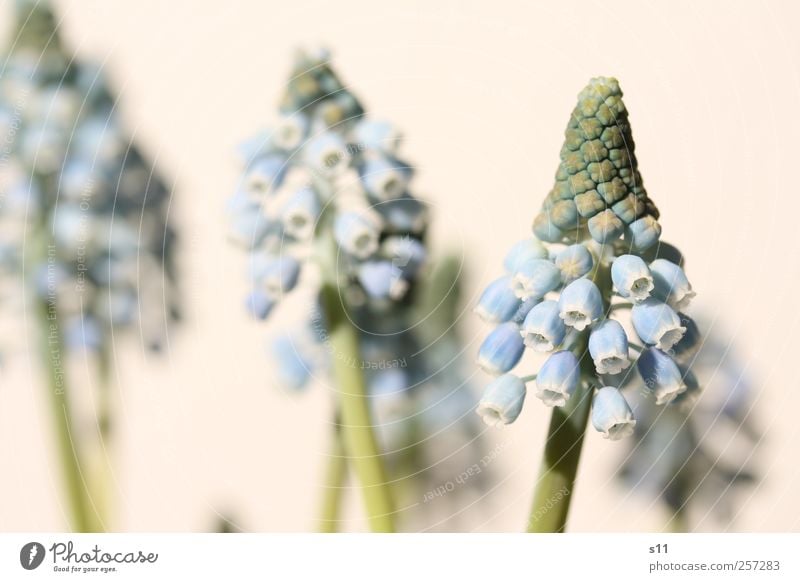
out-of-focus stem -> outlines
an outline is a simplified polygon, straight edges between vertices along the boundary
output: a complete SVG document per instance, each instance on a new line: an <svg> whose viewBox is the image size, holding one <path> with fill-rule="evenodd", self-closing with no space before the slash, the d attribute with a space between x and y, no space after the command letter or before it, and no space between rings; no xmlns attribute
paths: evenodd
<svg viewBox="0 0 800 582"><path fill-rule="evenodd" d="M94 530L101 532L109 531L113 501L113 472L111 464L111 451L113 447L113 428L111 387L111 355L107 341L103 341L97 355L97 374L98 378L96 395L95 417L97 440L93 445L91 478L89 482L89 491L94 508L95 518Z"/></svg>
<svg viewBox="0 0 800 582"><path fill-rule="evenodd" d="M347 317L337 287L328 283L323 286L322 297L327 323L336 387L339 397L339 406L342 422L341 431L346 452L361 486L371 528L374 532L391 532L395 531L394 518L394 506L391 492L372 423L365 378L359 366L360 354L357 332Z"/></svg>
<svg viewBox="0 0 800 582"><path fill-rule="evenodd" d="M89 505L86 493L86 486L82 472L82 465L80 451L73 428L73 422L67 387L63 345L54 303L50 304L47 298L37 298L37 318L41 326L41 351L45 372L47 376L47 392L52 409L58 455L62 469L66 494L70 512L70 520L73 530L79 532L88 532L92 530Z"/></svg>
<svg viewBox="0 0 800 582"><path fill-rule="evenodd" d="M319 528L320 533L333 533L338 531L342 496L347 474L347 465L337 418L331 439L331 449L327 459L325 479L320 513Z"/></svg>

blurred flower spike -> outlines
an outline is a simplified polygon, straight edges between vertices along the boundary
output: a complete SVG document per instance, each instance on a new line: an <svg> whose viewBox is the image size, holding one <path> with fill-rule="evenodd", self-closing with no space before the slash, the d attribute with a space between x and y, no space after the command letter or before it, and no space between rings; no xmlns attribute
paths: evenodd
<svg viewBox="0 0 800 582"><path fill-rule="evenodd" d="M327 50L298 51L274 125L245 142L239 151L244 170L237 190L228 202L232 240L248 251L248 279L251 289L245 301L246 310L259 319L267 319L298 285L314 289L327 278L336 280L340 297L352 318L364 322L363 330L376 325L377 317L386 319L381 329L366 330L370 332L394 333L392 319L408 303L421 272L425 269L428 253L424 240L428 222L427 207L409 191L414 169L399 157L400 133L389 123L368 118L363 106L332 70ZM309 369L307 374L288 373L279 376L293 379L287 384L296 389L314 376L310 373L326 359L314 354L314 344L321 341L326 322L310 324L303 333L293 333L297 357L288 358L286 349L274 352L275 363L296 368L302 361Z"/></svg>
<svg viewBox="0 0 800 582"><path fill-rule="evenodd" d="M67 347L98 350L111 341L111 331L137 326L146 344L154 350L164 346L167 322L177 317L175 258L176 233L169 221L170 190L141 151L124 132L117 110L117 100L109 88L100 67L74 59L62 46L54 15L45 1L18 0L16 4L17 30L0 79L0 139L4 147L0 167L0 268L9 273L23 273L56 322ZM26 237L29 245L23 255Z"/></svg>
<svg viewBox="0 0 800 582"><path fill-rule="evenodd" d="M259 320L270 318L297 295L312 304L305 322L274 334L268 343L275 383L294 392L321 378L338 396L334 414L335 438L349 444L345 452L364 488L368 514L374 531L394 531L394 494L388 490L388 472L400 480L420 479L432 484L477 447L480 424L470 411L476 402L462 358L463 347L456 324L462 263L453 259L431 262L426 239L429 217L428 207L410 191L414 168L400 157L401 133L389 123L368 117L361 103L331 68L329 55L325 50L298 51L274 126L248 140L239 150L243 171L238 187L228 202L232 240L247 252L249 292L245 300L246 310ZM430 458L447 458L447 462L429 463ZM463 446L463 436L477 445ZM443 438L457 433L458 439Z"/></svg>

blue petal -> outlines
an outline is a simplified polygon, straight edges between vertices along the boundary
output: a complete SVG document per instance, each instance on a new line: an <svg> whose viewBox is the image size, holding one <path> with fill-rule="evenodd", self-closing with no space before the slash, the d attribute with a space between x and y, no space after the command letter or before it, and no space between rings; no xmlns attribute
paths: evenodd
<svg viewBox="0 0 800 582"><path fill-rule="evenodd" d="M591 421L595 429L602 433L604 437L613 440L618 440L629 436L633 433L636 422L633 417L633 412L621 392L615 387L608 386L602 388L595 393L593 401Z"/></svg>
<svg viewBox="0 0 800 582"><path fill-rule="evenodd" d="M571 326L580 331L598 319L603 314L603 301L599 290L593 281L586 279L579 279L569 284L563 289L559 298L560 315L567 326Z"/></svg>
<svg viewBox="0 0 800 582"><path fill-rule="evenodd" d="M536 379L536 394L547 406L564 406L576 389L580 378L580 369L578 359L571 351L559 351L550 355L540 369Z"/></svg>
<svg viewBox="0 0 800 582"><path fill-rule="evenodd" d="M617 374L629 366L628 353L628 340L624 329L618 321L610 319L606 319L595 326L590 335L588 345L590 354L594 361L598 374Z"/></svg>
<svg viewBox="0 0 800 582"><path fill-rule="evenodd" d="M526 393L525 383L517 376L510 374L506 374L497 378L488 385L479 403L476 411L488 425L493 426L500 423L505 424L513 423L518 417L522 409Z"/></svg>
<svg viewBox="0 0 800 582"><path fill-rule="evenodd" d="M558 302L553 301L544 301L533 308L526 317L522 326L522 332L525 344L536 351L545 352L551 351L563 342L567 330L559 314Z"/></svg>
<svg viewBox="0 0 800 582"><path fill-rule="evenodd" d="M611 275L614 286L622 297L630 298L637 301L646 299L650 294L654 286L653 277L643 259L638 256L629 254L620 256L614 259L611 268Z"/></svg>
<svg viewBox="0 0 800 582"><path fill-rule="evenodd" d="M522 302L515 294L511 288L511 276L504 276L490 283L483 292L474 311L484 320L491 323L501 323L511 320L517 312Z"/></svg>
<svg viewBox="0 0 800 582"><path fill-rule="evenodd" d="M678 366L670 356L657 348L650 348L643 351L637 362L638 369L648 389L654 394L657 404L664 404L673 400L677 395L686 390L686 387L682 380L682 375Z"/></svg>
<svg viewBox="0 0 800 582"><path fill-rule="evenodd" d="M548 253L544 246L537 240L532 238L528 238L517 243L510 249L505 258L503 264L506 271L511 274L515 273L525 264L535 259L548 259Z"/></svg>
<svg viewBox="0 0 800 582"><path fill-rule="evenodd" d="M522 357L524 350L524 344L518 326L510 321L500 325L489 334L480 347L478 354L478 365L486 372L493 375L498 375L509 371L515 367Z"/></svg>
<svg viewBox="0 0 800 582"><path fill-rule="evenodd" d="M650 345L655 345L664 350L668 350L681 339L685 331L677 314L671 307L655 299L650 298L633 306L631 316L634 329L642 341Z"/></svg>

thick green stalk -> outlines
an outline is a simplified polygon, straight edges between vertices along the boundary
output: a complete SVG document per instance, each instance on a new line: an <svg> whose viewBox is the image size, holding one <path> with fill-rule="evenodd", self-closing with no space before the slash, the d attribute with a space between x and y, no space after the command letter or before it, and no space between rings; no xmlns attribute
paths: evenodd
<svg viewBox="0 0 800 582"><path fill-rule="evenodd" d="M555 407L553 410L539 476L535 490L533 504L527 528L529 533L564 532L571 500L574 493L576 476L579 463L586 426L589 416L594 388L579 387L576 392L563 407ZM582 373L586 365L594 366L586 349L579 355Z"/></svg>
<svg viewBox="0 0 800 582"><path fill-rule="evenodd" d="M335 533L339 528L340 510L343 490L347 474L347 466L344 449L338 424L334 429L331 439L331 450L327 459L324 488L319 521L319 532L324 533Z"/></svg>
<svg viewBox="0 0 800 582"><path fill-rule="evenodd" d="M47 375L47 391L52 410L59 458L62 468L70 514L70 522L73 530L77 532L88 532L92 530L89 504L86 494L86 486L82 472L81 458L73 427L72 416L66 383L65 363L63 345L54 305L50 304L47 298L38 298L38 322L42 325L41 337L41 350L45 371Z"/></svg>
<svg viewBox="0 0 800 582"><path fill-rule="evenodd" d="M348 319L338 292L338 287L326 283L322 290L322 299L327 323L335 380L339 398L339 406L342 422L342 434L344 446L361 486L371 528L374 532L391 532L395 531L394 518L394 506L390 488L373 428L365 380L359 365L361 361L357 331Z"/></svg>
<svg viewBox="0 0 800 582"><path fill-rule="evenodd" d="M570 503L574 493L576 476L580 459L586 427L590 414L596 376L593 360L588 351L588 330L584 330L571 349L579 361L581 382L576 392L563 407L555 407L552 414L527 529L531 533L560 533L565 531ZM601 292L605 309L609 308L612 289L610 266L601 260L601 251L595 254L595 269L590 276Z"/></svg>

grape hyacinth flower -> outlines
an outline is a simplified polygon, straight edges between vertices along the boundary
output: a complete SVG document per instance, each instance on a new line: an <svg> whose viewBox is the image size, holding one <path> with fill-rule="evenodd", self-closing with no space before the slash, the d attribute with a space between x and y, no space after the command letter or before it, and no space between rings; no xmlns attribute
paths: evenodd
<svg viewBox="0 0 800 582"><path fill-rule="evenodd" d="M519 328L515 323L507 322L499 326L489 334L479 349L478 364L488 374L497 375L507 372L515 366L521 358L524 351L524 345Z"/></svg>
<svg viewBox="0 0 800 582"><path fill-rule="evenodd" d="M641 301L648 298L654 287L653 276L644 260L640 256L628 254L616 258L612 264L611 275L614 286L621 297L628 298L634 301Z"/></svg>
<svg viewBox="0 0 800 582"><path fill-rule="evenodd" d="M533 237L515 244L504 260L505 275L491 283L483 293L475 311L488 323L495 325L480 348L477 362L485 372L504 375L487 386L487 398L501 407L506 402L497 392L504 386L503 397L524 392L519 383L535 382L534 395L554 408L541 479L535 495L529 531L564 531L569 500L542 511L560 485L571 489L587 422L611 442L631 436L637 417L625 393L637 370L656 405L678 405L693 378L673 360L672 351L690 351L684 340L691 320L683 313L694 293L679 263L683 260L675 248L660 241L659 211L646 192L639 171L628 115L617 80L598 76L580 94L568 124L554 185L533 221ZM522 360L524 347L549 354L536 373L519 375L515 369ZM512 408L502 416L482 405L477 412L493 424L514 422L522 411ZM522 344L511 338L514 329L522 337ZM518 316L525 305L525 316Z"/></svg>
<svg viewBox="0 0 800 582"><path fill-rule="evenodd" d="M480 298L474 311L482 319L488 323L497 324L511 320L515 315L519 309L522 302L516 295L511 288L511 280L509 276L505 276L496 280L486 287Z"/></svg>
<svg viewBox="0 0 800 582"><path fill-rule="evenodd" d="M395 504L387 471L394 473L409 457L401 451L423 449L410 441L411 421L422 414L416 407L422 395L455 374L454 357L440 362L439 351L460 353L459 349L439 347L452 342L453 317L446 321L416 312L427 294L428 252L425 237L429 218L426 206L412 194L413 168L399 157L399 132L387 123L370 119L359 101L334 74L326 51L299 51L281 104L278 125L248 141L242 148L243 178L228 204L234 241L249 253L247 311L259 319L267 319L299 290L310 287L317 298L307 323L295 327L311 331L280 336L269 344L278 383L297 391L330 374L337 396L334 442L329 475L344 475L343 462L351 463L362 486L371 529L388 532L395 529ZM520 302L513 293L488 292L481 308L485 318L498 322L512 319ZM504 352L505 341L517 342L522 353L522 339L516 328L487 349L487 364L500 369L514 364ZM341 483L331 482L321 526L326 531L336 528ZM457 402L460 411L464 398L444 397L428 406L426 418ZM437 297L429 309L436 312L453 286L432 291ZM470 390L467 380L456 374L461 392Z"/></svg>
<svg viewBox="0 0 800 582"><path fill-rule="evenodd" d="M599 389L595 394L592 406L592 415L591 420L594 427L597 431L602 433L604 437L610 440L619 440L633 434L636 423L631 409L621 391L617 387L607 386Z"/></svg>
<svg viewBox="0 0 800 582"><path fill-rule="evenodd" d="M648 348L641 353L637 362L639 372L647 388L653 392L656 404L662 404L670 402L687 389L683 376L676 362L667 353L655 348Z"/></svg>
<svg viewBox="0 0 800 582"><path fill-rule="evenodd" d="M680 316L667 304L655 299L647 299L631 307L631 319L636 332L642 341L650 345L654 345L663 350L669 350L682 338L686 330L681 324Z"/></svg>
<svg viewBox="0 0 800 582"><path fill-rule="evenodd" d="M589 337L588 348L598 374L603 375L609 374L614 376L630 366L628 339L624 329L618 321L611 319L606 319L602 322L597 324L592 330Z"/></svg>
<svg viewBox="0 0 800 582"><path fill-rule="evenodd" d="M650 265L650 269L653 275L654 285L654 295L672 307L676 310L683 310L688 306L695 294L692 290L691 285L681 267L665 259L655 259Z"/></svg>
<svg viewBox="0 0 800 582"><path fill-rule="evenodd" d="M16 31L0 77L0 121L0 139L4 148L0 174L0 266L5 274L27 280L35 295L29 303L37 307L36 318L44 336L50 394L59 413L55 421L59 440L73 444L62 456L73 529L80 531L101 531L109 528L108 459L113 443L111 380L111 354L117 338L133 331L151 349L158 352L166 343L168 324L178 318L177 275L175 268L176 231L169 221L170 189L144 154L123 129L117 101L100 66L79 60L63 44L56 18L46 0L16 0ZM99 393L93 396L98 432L96 440L73 428L74 419L65 362L74 353L83 353L97 370Z"/></svg>
<svg viewBox="0 0 800 582"><path fill-rule="evenodd" d="M582 331L601 317L603 310L603 302L601 294L596 284L588 279L578 279L566 286L558 298L559 315L566 325L578 331Z"/></svg>
<svg viewBox="0 0 800 582"><path fill-rule="evenodd" d="M552 301L544 301L534 306L526 315L520 331L524 339L524 344L537 352L550 352L563 342L566 332L566 327L560 315L558 302Z"/></svg>
<svg viewBox="0 0 800 582"><path fill-rule="evenodd" d="M509 424L515 421L521 411L526 393L525 383L519 378L511 374L501 375L488 385L478 406L477 411L487 425Z"/></svg>
<svg viewBox="0 0 800 582"><path fill-rule="evenodd" d="M540 369L536 379L536 395L546 406L564 406L574 393L578 385L580 377L579 362L572 352L566 350L555 353L548 357Z"/></svg>
<svg viewBox="0 0 800 582"><path fill-rule="evenodd" d="M512 279L512 287L517 297L524 300L530 298L541 299L546 294L559 286L561 281L561 273L558 267L548 260L542 259L534 259L520 264L518 269L514 273Z"/></svg>

